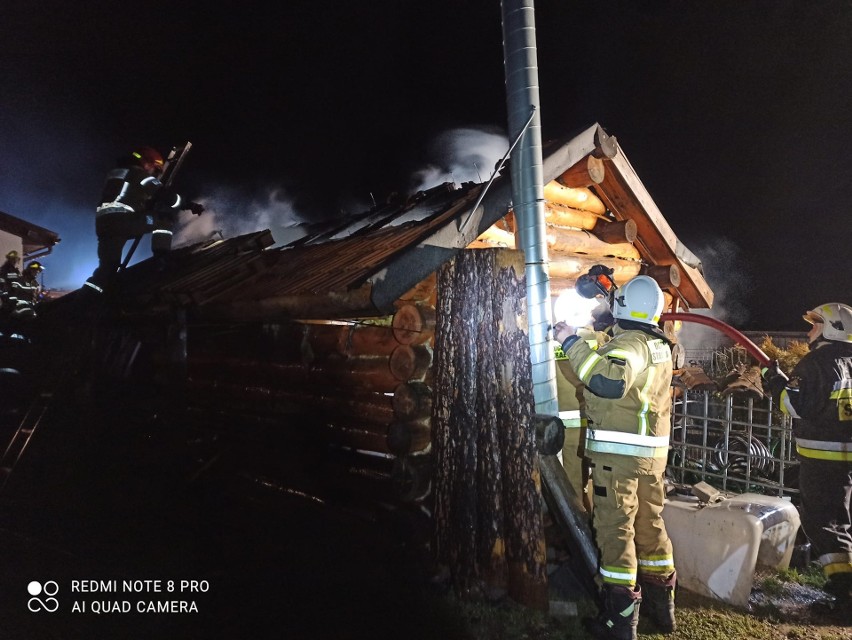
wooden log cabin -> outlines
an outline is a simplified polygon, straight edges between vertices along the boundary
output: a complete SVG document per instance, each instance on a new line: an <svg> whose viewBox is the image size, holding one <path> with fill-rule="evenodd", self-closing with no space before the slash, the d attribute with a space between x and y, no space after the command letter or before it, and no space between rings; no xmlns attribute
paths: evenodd
<svg viewBox="0 0 852 640"><path fill-rule="evenodd" d="M464 460L437 459L458 436L448 413L470 409L452 404L464 393L484 394L475 377L500 379L499 366L479 370L482 353L447 354L463 342L478 343L464 323L481 322L488 297L512 294L523 308L523 258L517 251L509 178L501 175L481 198L484 184L445 184L329 225L305 227L304 236L279 247L268 230L174 249L164 271L148 260L126 269L108 298L108 320L98 325L99 373L115 380L143 381L158 391L152 395L180 414L179 424L202 446L191 477L198 480L225 464L265 485L331 503L368 504L409 511L429 520L461 518L466 524L486 530L492 523L466 521L463 502L448 511L447 473L463 473ZM595 263L612 267L619 285L642 272L652 275L666 292L670 310L709 308L714 300L697 258L679 241L632 168L616 139L595 124L571 139L547 145L544 150L546 218L552 296L569 287ZM540 548L513 550L497 526L478 568L458 572L467 589L475 580L513 585L518 600L536 605L541 600L542 562ZM528 423L532 389L520 391L521 403L488 415L488 401L474 409L496 423ZM483 298L471 304L449 300L470 267L498 280L511 272L508 286L483 286L484 278L463 286ZM458 456L472 455L477 446L501 446L478 442L475 435L458 446ZM432 541L441 550L451 544L446 526ZM514 335L506 347L528 360ZM72 293L55 303L57 311L74 301ZM491 256L478 264L461 258L473 255ZM461 316L454 342L445 336ZM496 549L505 547L508 561L495 560ZM518 526L541 526L527 504L531 520ZM494 326L504 327L506 318L494 318ZM61 322L63 313L43 314ZM455 384L438 376L457 375ZM467 540L468 551L482 541ZM486 391L499 399L501 388ZM447 552L458 561L461 550ZM507 337L494 333L495 344Z"/></svg>

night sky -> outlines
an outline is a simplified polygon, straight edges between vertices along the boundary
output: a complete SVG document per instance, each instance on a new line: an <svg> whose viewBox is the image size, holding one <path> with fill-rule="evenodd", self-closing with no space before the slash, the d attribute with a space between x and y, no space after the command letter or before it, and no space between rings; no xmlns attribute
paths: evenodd
<svg viewBox="0 0 852 640"><path fill-rule="evenodd" d="M79 286L95 265L94 211L105 175L118 157L143 144L166 150L189 139L194 147L176 184L185 195L205 203L210 211L192 223L199 233L219 228L230 234L359 212L392 193L415 190L431 180L469 180L474 157L483 179L507 147L501 12L499 0L334 2L291 0L268 7L242 2L81 3L4 0L0 9L0 210L59 232L62 242L46 260L45 285L55 288ZM852 4L844 1L724 0L710 2L537 0L536 14L543 139L572 135L596 122L614 135L677 236L704 261L706 277L716 292L716 314L742 329L805 329L800 313L828 300L852 303L849 203L852 199L852 114Z"/></svg>

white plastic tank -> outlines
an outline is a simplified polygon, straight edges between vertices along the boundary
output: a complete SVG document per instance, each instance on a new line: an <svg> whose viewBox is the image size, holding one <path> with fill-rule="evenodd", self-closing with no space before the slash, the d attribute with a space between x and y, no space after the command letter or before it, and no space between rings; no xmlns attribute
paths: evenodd
<svg viewBox="0 0 852 640"><path fill-rule="evenodd" d="M747 606L756 568L783 569L789 566L801 520L796 507L783 498L747 493L722 498L710 504L702 503L696 497L670 494L663 511L666 528L672 541L679 584L694 592L739 606Z"/></svg>

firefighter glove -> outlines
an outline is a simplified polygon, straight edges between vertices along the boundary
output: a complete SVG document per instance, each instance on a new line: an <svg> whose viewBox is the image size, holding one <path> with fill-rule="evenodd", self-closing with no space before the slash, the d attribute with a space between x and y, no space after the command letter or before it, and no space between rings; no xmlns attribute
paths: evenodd
<svg viewBox="0 0 852 640"><path fill-rule="evenodd" d="M194 202L189 202L186 207L186 210L192 211L191 212L196 215L199 215L203 213L205 209L201 204Z"/></svg>
<svg viewBox="0 0 852 640"><path fill-rule="evenodd" d="M774 397L778 396L784 388L789 379L787 375L781 370L777 360L771 360L761 371L762 376L766 383L766 386Z"/></svg>
<svg viewBox="0 0 852 640"><path fill-rule="evenodd" d="M563 321L561 321L556 323L554 327L554 336L556 340L561 343L567 339L570 336L575 333L575 329Z"/></svg>

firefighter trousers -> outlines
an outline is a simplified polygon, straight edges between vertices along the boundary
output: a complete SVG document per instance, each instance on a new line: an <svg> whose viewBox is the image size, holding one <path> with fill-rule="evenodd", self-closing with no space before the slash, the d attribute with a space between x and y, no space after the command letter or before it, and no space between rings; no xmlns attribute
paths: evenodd
<svg viewBox="0 0 852 640"><path fill-rule="evenodd" d="M592 512L592 507L590 495L592 489L589 485L588 460L583 456L586 428L582 427L573 427L565 429L562 453L562 462L569 482L588 513Z"/></svg>
<svg viewBox="0 0 852 640"><path fill-rule="evenodd" d="M593 496L593 526L596 542L600 551L600 573L604 583L634 586L637 581L637 573L663 577L668 576L674 572L672 545L666 530L662 515L665 496L663 473L639 474L634 471L592 462Z"/></svg>
<svg viewBox="0 0 852 640"><path fill-rule="evenodd" d="M812 544L819 563L827 577L841 573L852 574L852 489L852 463L840 461L814 459L800 456L799 484L801 499L801 515L802 529Z"/></svg>

